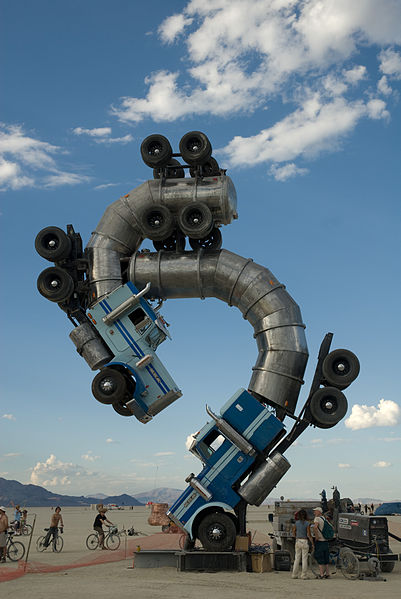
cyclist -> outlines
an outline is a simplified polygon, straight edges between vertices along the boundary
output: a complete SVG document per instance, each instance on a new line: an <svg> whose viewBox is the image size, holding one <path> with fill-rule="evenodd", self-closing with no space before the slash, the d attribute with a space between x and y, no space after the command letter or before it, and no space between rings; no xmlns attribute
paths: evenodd
<svg viewBox="0 0 401 599"><path fill-rule="evenodd" d="M21 514L22 516L21 510L19 505L16 505L15 507L14 518L14 526L16 534L16 535L20 535L21 533L20 526Z"/></svg>
<svg viewBox="0 0 401 599"><path fill-rule="evenodd" d="M50 543L50 538L53 534L53 541L57 535L57 530L59 526L62 533L63 531L63 526L64 526L62 517L60 513L61 511L61 507L57 506L54 513L52 515L49 529L46 535L43 545L46 547L48 547Z"/></svg>
<svg viewBox="0 0 401 599"><path fill-rule="evenodd" d="M6 554L7 550L6 547L7 543L6 532L8 528L8 519L6 513L6 508L0 505L0 562L6 562Z"/></svg>
<svg viewBox="0 0 401 599"><path fill-rule="evenodd" d="M95 519L93 526L94 530L98 533L99 537L99 545L103 551L107 549L104 545L104 537L105 537L103 529L103 523L106 522L113 526L113 523L108 520L106 516L107 508L101 507Z"/></svg>

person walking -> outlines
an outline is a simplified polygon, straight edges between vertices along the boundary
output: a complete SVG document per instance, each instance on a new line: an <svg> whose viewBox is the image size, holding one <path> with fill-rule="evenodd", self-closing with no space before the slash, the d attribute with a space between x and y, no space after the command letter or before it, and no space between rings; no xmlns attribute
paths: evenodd
<svg viewBox="0 0 401 599"><path fill-rule="evenodd" d="M301 563L301 574L300 578L304 580L308 578L307 573L308 567L309 539L312 541L310 534L310 524L307 518L306 510L302 509L297 512L295 523L292 529L292 533L295 538L295 557L292 574L292 579L297 579L300 565Z"/></svg>
<svg viewBox="0 0 401 599"><path fill-rule="evenodd" d="M50 538L53 534L53 541L57 535L57 530L59 526L62 532L64 527L63 520L61 514L61 507L57 506L54 512L51 517L50 526L45 538L44 543L43 542L44 547L48 547L50 543Z"/></svg>
<svg viewBox="0 0 401 599"><path fill-rule="evenodd" d="M325 538L322 533L324 525L324 521L322 509L321 507L312 508L314 513L313 534L314 538L313 545L314 543L314 556L318 564L320 573L321 574L317 577L321 579L326 579L330 578L329 569L329 547L328 542Z"/></svg>
<svg viewBox="0 0 401 599"><path fill-rule="evenodd" d="M103 523L106 522L113 526L113 523L107 519L106 514L108 508L101 507L95 519L93 526L94 530L98 533L99 537L99 545L102 550L108 549L104 546L104 537L105 537L103 529Z"/></svg>
<svg viewBox="0 0 401 599"><path fill-rule="evenodd" d="M6 508L0 505L0 562L6 562L6 547L7 543L6 532L8 528L9 524L8 522L8 518L6 514Z"/></svg>

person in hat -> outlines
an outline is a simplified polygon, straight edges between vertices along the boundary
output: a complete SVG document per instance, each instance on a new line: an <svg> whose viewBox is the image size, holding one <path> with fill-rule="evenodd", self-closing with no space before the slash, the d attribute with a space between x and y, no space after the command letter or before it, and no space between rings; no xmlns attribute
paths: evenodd
<svg viewBox="0 0 401 599"><path fill-rule="evenodd" d="M113 526L113 523L107 519L106 515L107 509L103 507L101 507L95 519L93 526L94 530L98 533L99 537L99 545L102 550L108 549L104 545L104 537L105 537L103 529L103 523L106 522Z"/></svg>
<svg viewBox="0 0 401 599"><path fill-rule="evenodd" d="M324 522L322 507L317 507L313 508L314 515L313 530L313 538L314 556L319 566L320 575L317 578L324 579L330 578L329 569L329 546L328 542L324 537L322 533Z"/></svg>
<svg viewBox="0 0 401 599"><path fill-rule="evenodd" d="M9 525L8 520L6 513L6 509L4 506L0 506L0 561L5 563L6 559L6 546L7 542L6 533Z"/></svg>

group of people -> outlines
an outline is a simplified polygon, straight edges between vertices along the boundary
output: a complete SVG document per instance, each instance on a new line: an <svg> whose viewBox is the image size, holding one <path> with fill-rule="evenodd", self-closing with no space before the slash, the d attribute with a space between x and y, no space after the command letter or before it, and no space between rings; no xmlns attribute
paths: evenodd
<svg viewBox="0 0 401 599"><path fill-rule="evenodd" d="M297 512L295 523L293 527L292 533L295 538L295 558L292 573L292 578L297 579L301 568L300 579L308 579L308 560L309 546L311 545L314 555L319 567L319 579L326 579L330 578L329 569L329 546L328 541L323 535L323 531L325 520L321 506L313 508L314 516L313 522L309 522L306 510L302 509Z"/></svg>

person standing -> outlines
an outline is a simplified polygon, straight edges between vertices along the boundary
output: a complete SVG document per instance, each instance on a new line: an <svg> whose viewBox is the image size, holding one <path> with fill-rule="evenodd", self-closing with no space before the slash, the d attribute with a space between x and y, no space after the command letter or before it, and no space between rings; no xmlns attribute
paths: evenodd
<svg viewBox="0 0 401 599"><path fill-rule="evenodd" d="M21 515L21 510L19 505L17 505L15 506L14 517L14 526L16 534L16 535L20 535L21 533L20 527Z"/></svg>
<svg viewBox="0 0 401 599"><path fill-rule="evenodd" d="M310 524L307 518L307 512L302 508L296 515L296 520L291 532L295 538L295 557L292 574L293 580L298 578L299 567L301 562L301 579L307 579L309 544L308 538L312 541L309 528Z"/></svg>
<svg viewBox="0 0 401 599"><path fill-rule="evenodd" d="M113 523L108 520L106 516L107 509L103 507L99 509L99 512L95 519L93 526L94 530L98 533L99 537L99 545L102 550L108 549L104 546L104 537L105 537L103 529L103 523L106 522L113 526Z"/></svg>
<svg viewBox="0 0 401 599"><path fill-rule="evenodd" d="M326 579L330 578L329 569L329 547L328 542L324 537L322 533L324 525L324 520L321 506L313 508L314 516L313 530L314 542L314 556L319 566L320 575L319 576L320 579Z"/></svg>
<svg viewBox="0 0 401 599"><path fill-rule="evenodd" d="M0 562L6 562L6 549L7 541L6 534L8 527L8 518L6 514L6 508L0 505Z"/></svg>
<svg viewBox="0 0 401 599"><path fill-rule="evenodd" d="M51 517L50 526L45 538L43 545L46 547L48 547L50 543L50 538L53 534L53 541L56 537L58 532L57 530L59 526L62 532L64 526L63 521L61 514L61 507L57 506L54 512Z"/></svg>

